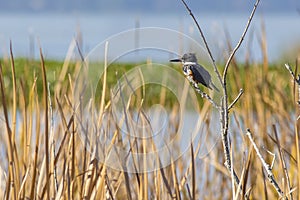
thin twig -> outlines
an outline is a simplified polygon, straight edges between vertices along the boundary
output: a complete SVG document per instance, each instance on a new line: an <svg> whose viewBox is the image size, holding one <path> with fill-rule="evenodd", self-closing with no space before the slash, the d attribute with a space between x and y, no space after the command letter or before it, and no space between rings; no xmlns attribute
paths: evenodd
<svg viewBox="0 0 300 200"><path fill-rule="evenodd" d="M201 90L200 88L196 87L194 87L197 93L198 93L202 96L200 97L207 99L215 108L219 110L221 108L208 94L202 91Z"/></svg>
<svg viewBox="0 0 300 200"><path fill-rule="evenodd" d="M255 3L252 11L249 18L243 33L239 41L236 46L233 50L228 59L225 65L225 68L223 74L223 82L225 85L226 87L226 77L228 69L229 66L232 60L235 55L235 54L240 47L245 37L246 33L247 33L252 20L256 10L260 1L261 0L257 0L256 3Z"/></svg>
<svg viewBox="0 0 300 200"><path fill-rule="evenodd" d="M287 64L285 64L286 69L287 69L296 83L300 86L300 76L299 74L297 78L294 73L295 72L293 72L291 67Z"/></svg>
<svg viewBox="0 0 300 200"><path fill-rule="evenodd" d="M244 91L242 90L244 89L240 89L238 96L234 99L234 100L228 107L228 111L233 107L240 98L242 95Z"/></svg>
<svg viewBox="0 0 300 200"><path fill-rule="evenodd" d="M248 137L255 150L257 155L261 161L262 164L267 173L267 176L269 181L273 186L276 190L280 197L284 197L284 193L283 192L276 181L273 172L272 174L272 169L269 164L267 164L263 157L259 151L259 150L253 139L252 134L250 131L250 129L247 129L246 134Z"/></svg>

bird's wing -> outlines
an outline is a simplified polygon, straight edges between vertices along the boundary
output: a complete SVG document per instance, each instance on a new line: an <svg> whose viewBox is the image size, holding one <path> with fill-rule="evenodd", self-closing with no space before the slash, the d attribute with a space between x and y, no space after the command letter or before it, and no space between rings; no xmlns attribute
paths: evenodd
<svg viewBox="0 0 300 200"><path fill-rule="evenodd" d="M200 65L192 65L191 64L190 69L192 72L195 80L199 81L198 82L211 89L213 88L211 88L209 82L210 84L211 77L207 70L206 70Z"/></svg>

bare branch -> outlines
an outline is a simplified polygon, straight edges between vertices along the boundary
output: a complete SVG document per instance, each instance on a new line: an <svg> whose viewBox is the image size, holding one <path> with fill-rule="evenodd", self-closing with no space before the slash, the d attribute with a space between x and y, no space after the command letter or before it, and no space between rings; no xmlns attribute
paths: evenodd
<svg viewBox="0 0 300 200"><path fill-rule="evenodd" d="M240 47L243 41L248 30L254 15L260 1L261 0L257 0L256 3L255 3L252 11L249 18L243 33L239 41L236 46L233 50L228 59L225 65L225 68L223 74L223 82L225 85L226 87L226 77L228 69L229 66L232 60L235 55L235 54Z"/></svg>
<svg viewBox="0 0 300 200"><path fill-rule="evenodd" d="M259 150L253 139L252 134L250 131L250 129L247 129L246 135L247 135L256 152L257 155L261 161L262 164L267 173L267 176L269 181L273 186L276 190L280 197L284 197L284 193L283 192L276 181L273 172L272 174L272 169L269 164L266 163L266 162L259 151Z"/></svg>
<svg viewBox="0 0 300 200"><path fill-rule="evenodd" d="M296 83L300 86L300 76L299 74L297 78L294 73L295 72L293 72L291 67L287 64L285 64L286 69L287 69Z"/></svg>
<svg viewBox="0 0 300 200"><path fill-rule="evenodd" d="M241 89L240 90L238 95L234 100L228 107L228 111L233 107L240 98L242 95L244 91L245 90Z"/></svg>
<svg viewBox="0 0 300 200"><path fill-rule="evenodd" d="M297 102L299 106L300 104L300 74L296 77L295 73L297 73L297 66L298 66L296 61L296 68L295 70L296 72L294 73L291 67L287 64L285 64L286 69L288 70L296 84L298 85L298 100ZM300 115L297 117L297 122L299 119Z"/></svg>
<svg viewBox="0 0 300 200"><path fill-rule="evenodd" d="M227 95L226 79L228 68L235 54L241 45L247 32L252 20L257 7L260 1L261 0L257 0L247 22L246 27L239 41L231 54L228 59L223 73L223 81L222 79L223 93L224 95L222 103L222 109L220 112L221 120L222 134L222 138L224 151L225 161L225 165L229 171L230 171L232 167L231 165L230 148L228 136L229 118L228 93Z"/></svg>
<svg viewBox="0 0 300 200"><path fill-rule="evenodd" d="M222 107L215 102L208 94L204 92L199 88L198 84L197 84L192 80L188 78L187 80L189 81L198 94L200 94L202 98L206 98L214 107L220 111L221 109L222 111Z"/></svg>
<svg viewBox="0 0 300 200"><path fill-rule="evenodd" d="M221 108L208 94L200 90L200 88L196 87L194 87L196 91L196 92L200 94L202 98L206 98L216 109L220 110Z"/></svg>

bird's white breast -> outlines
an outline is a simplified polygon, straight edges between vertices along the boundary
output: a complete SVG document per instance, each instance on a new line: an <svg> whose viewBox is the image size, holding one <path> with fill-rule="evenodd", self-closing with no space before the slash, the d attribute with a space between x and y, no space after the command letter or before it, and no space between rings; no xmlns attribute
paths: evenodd
<svg viewBox="0 0 300 200"><path fill-rule="evenodd" d="M190 69L189 65L184 65L183 67L183 71L184 75L188 76L192 73Z"/></svg>
<svg viewBox="0 0 300 200"><path fill-rule="evenodd" d="M197 84L193 79L193 75L191 70L190 69L190 65L184 65L183 68L183 72L186 77L189 81L190 82L191 82L196 88Z"/></svg>

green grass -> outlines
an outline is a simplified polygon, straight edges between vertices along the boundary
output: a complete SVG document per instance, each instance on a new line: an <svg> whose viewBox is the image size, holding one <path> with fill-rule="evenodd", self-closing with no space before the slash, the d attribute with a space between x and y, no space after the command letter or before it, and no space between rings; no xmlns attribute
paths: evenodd
<svg viewBox="0 0 300 200"><path fill-rule="evenodd" d="M228 86L229 94L237 94L241 88L251 91L254 89L261 92L262 87L267 87L270 94L269 98L275 98L274 95L281 94L279 95L288 97L291 92L289 74L287 73L283 63L273 64L268 67L268 78L265 77L261 64L252 64L252 66L245 66L245 64L239 63L235 68L235 73L229 73L229 79ZM36 76L37 79L37 92L41 97L42 91L42 86L40 62L39 60L29 60L25 58L17 58L15 61L16 76L17 80L23 83L26 91L30 90ZM112 89L117 83L118 77L120 77L134 67L145 63L113 63L108 67L107 76L107 85L108 89ZM55 60L45 60L45 65L47 72L47 79L50 84L50 90L53 95L54 86L57 82L63 66L63 61ZM162 86L152 85L146 85L147 94L144 100L144 106L150 106L160 102ZM4 78L7 91L12 91L11 72L10 61L2 61ZM165 106L171 108L174 104L178 103L178 99L174 95L174 94L166 90L166 97ZM70 62L67 73L73 76L76 68L77 67L82 65L77 62ZM285 108L289 110L293 109L291 99L286 99L289 100ZM99 90L97 92L98 99L101 94L101 83L102 79L100 79L99 86ZM68 84L68 76L65 76L62 85ZM198 97L198 103L202 106L204 102L201 97ZM172 67L180 73L182 73L180 67ZM110 94L106 92L106 100L110 100ZM278 82L280 82L280 88L274 86L279 85ZM11 95L7 94L7 97L11 99ZM253 106L255 106L255 101L253 101ZM273 91L279 89L282 91ZM234 95L231 95L231 101ZM115 75L117 71L119 75ZM208 92L206 88L203 90Z"/></svg>

